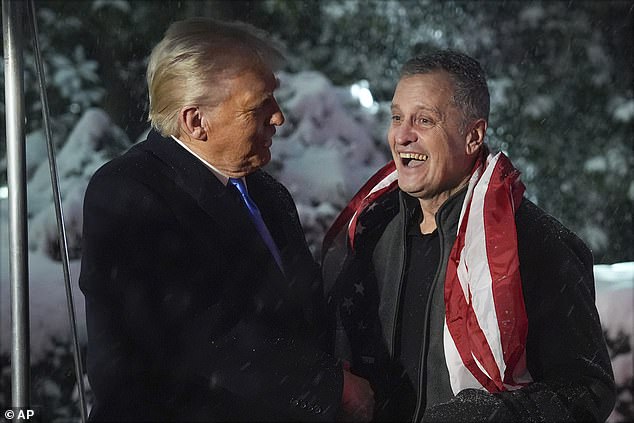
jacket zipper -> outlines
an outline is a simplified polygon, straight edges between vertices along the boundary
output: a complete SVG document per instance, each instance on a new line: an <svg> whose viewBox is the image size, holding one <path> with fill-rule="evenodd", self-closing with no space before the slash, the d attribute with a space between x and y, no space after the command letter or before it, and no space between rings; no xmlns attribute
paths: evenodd
<svg viewBox="0 0 634 423"><path fill-rule="evenodd" d="M440 222L436 221L440 245L440 258L435 275L430 288L430 293L427 299L425 313L427 325L424 329L420 357L420 363L418 371L418 390L416 408L413 417L413 422L417 422L422 418L421 413L423 394L424 389L426 394L426 385L424 381L423 373L426 368L426 362L425 357L427 348L428 334L431 323L430 319L431 311L431 306L436 288L438 284L439 274L443 264L445 247L444 240L444 234ZM438 210L437 215L439 215L440 210Z"/></svg>
<svg viewBox="0 0 634 423"><path fill-rule="evenodd" d="M399 286L393 322L394 322L392 334L391 350L392 356L391 358L394 359L397 339L398 318L401 306L401 301L403 285L404 272L406 264L407 256L407 216L405 212L403 223L402 232L404 241L402 245L402 256L400 273L399 278ZM406 212L405 202L399 195L400 207Z"/></svg>

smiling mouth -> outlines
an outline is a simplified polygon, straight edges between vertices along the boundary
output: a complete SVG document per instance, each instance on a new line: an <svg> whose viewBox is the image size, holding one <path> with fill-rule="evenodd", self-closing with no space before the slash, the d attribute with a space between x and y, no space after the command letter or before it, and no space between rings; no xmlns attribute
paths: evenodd
<svg viewBox="0 0 634 423"><path fill-rule="evenodd" d="M429 156L427 154L413 153L399 153L399 157L400 157L404 166L416 166L428 160Z"/></svg>

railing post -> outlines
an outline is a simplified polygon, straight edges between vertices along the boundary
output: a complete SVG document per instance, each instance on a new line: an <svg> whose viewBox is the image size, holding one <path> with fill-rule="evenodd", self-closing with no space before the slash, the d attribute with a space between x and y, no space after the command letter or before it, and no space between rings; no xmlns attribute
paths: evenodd
<svg viewBox="0 0 634 423"><path fill-rule="evenodd" d="M30 338L29 313L28 252L26 186L26 155L23 58L22 44L25 10L26 3L21 0L2 0L2 13L4 53L6 138L7 152L7 178L9 193L9 271L11 287L11 315L12 349L11 353L12 407L30 407Z"/></svg>

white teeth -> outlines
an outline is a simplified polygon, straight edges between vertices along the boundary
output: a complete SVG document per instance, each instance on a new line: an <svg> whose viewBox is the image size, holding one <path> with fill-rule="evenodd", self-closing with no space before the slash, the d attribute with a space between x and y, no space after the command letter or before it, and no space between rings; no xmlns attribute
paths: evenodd
<svg viewBox="0 0 634 423"><path fill-rule="evenodd" d="M428 160L428 155L424 154L412 153L399 153L399 157L406 159L411 159L419 161L424 161Z"/></svg>

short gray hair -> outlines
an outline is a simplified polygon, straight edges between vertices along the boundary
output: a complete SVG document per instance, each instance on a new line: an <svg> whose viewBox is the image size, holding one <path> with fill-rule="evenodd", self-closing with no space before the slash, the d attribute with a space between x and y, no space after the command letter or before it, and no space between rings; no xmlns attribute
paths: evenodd
<svg viewBox="0 0 634 423"><path fill-rule="evenodd" d="M191 18L172 23L165 33L164 37L153 49L149 59L147 70L147 79L149 98L149 111L148 120L163 136L178 135L178 114L181 108L188 105L214 107L223 101L227 94L224 82L248 66L266 66L272 71L279 70L285 61L282 49L271 41L263 31L243 22L225 22L209 18Z"/></svg>
<svg viewBox="0 0 634 423"><path fill-rule="evenodd" d="M469 120L473 120L482 118L488 121L490 106L490 96L484 71L478 61L463 53L450 50L438 50L427 54L414 57L406 62L401 71L401 78L410 76L438 71L444 71L449 74L454 84L454 91L453 102L462 111L465 121L463 126L467 124Z"/></svg>

